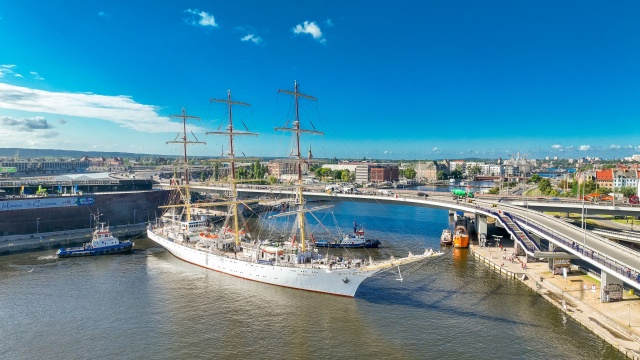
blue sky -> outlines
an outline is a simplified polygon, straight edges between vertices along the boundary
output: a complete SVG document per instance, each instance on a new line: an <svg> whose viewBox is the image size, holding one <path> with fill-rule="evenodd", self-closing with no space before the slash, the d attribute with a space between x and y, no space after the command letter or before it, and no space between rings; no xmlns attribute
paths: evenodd
<svg viewBox="0 0 640 360"><path fill-rule="evenodd" d="M305 137L304 148L311 147L315 157L413 159L462 158L466 157L505 158L518 151L532 159L548 156L618 158L640 152L640 3L633 1L604 2L594 1L398 1L394 2L336 1L310 2L272 1L70 1L0 0L0 140L3 147L15 147L176 154L179 149L164 142L174 139L180 127L168 115L180 113L182 107L202 120L190 126L196 136L208 144L191 150L192 155L220 155L225 139L203 135L205 131L215 131L226 118L226 107L209 103L209 98L224 98L230 88L234 99L252 104L252 108L234 108L234 118L261 136L238 140L238 150L249 156L288 156L290 145L289 134L274 133L273 127L285 125L292 118L290 97L277 93L278 89L292 89L296 79L301 91L317 97L319 101L302 103L303 125L325 131L325 137Z"/></svg>

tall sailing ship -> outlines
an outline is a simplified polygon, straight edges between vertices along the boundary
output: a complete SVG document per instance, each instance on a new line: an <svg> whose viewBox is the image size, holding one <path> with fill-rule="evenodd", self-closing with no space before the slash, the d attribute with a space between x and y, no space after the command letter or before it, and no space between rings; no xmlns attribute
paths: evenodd
<svg viewBox="0 0 640 360"><path fill-rule="evenodd" d="M148 229L148 237L162 246L179 259L209 269L241 278L279 286L343 296L354 297L359 286L367 278L385 270L420 261L443 253L427 250L417 255L409 253L407 257L377 261L354 258L325 258L315 248L307 231L306 214L331 207L326 205L307 209L303 195L302 165L305 160L301 155L300 138L302 134L323 134L317 131L302 129L300 125L298 98L316 99L300 92L296 81L293 91L279 89L279 93L293 95L295 103L295 119L290 127L278 128L274 130L293 132L296 145L293 157L297 162L296 196L292 211L283 212L273 217L296 216L296 228L289 241L279 243L265 240L253 239L240 219L239 205L248 203L238 198L237 185L240 181L236 178L235 167L234 137L258 134L234 130L232 106L250 106L249 104L232 100L230 90L225 100L211 99L212 102L226 103L228 107L228 131L207 133L229 136L229 151L227 159L231 167L229 176L230 198L228 202L207 204L197 203L200 207L208 205L216 206L225 205L229 207L229 220L220 228L208 227L205 219L195 219L191 212L187 150L188 145L203 142L187 140L186 120L194 117L185 114L172 116L182 118L184 133L181 141L175 141L184 145L184 185L178 188L182 195L182 204L170 206L168 214Z"/></svg>

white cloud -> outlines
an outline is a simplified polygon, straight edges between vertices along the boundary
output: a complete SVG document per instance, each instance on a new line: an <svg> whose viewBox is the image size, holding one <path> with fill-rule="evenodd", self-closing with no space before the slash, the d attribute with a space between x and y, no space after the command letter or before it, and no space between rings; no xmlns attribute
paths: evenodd
<svg viewBox="0 0 640 360"><path fill-rule="evenodd" d="M14 74L14 69L18 66L11 64L2 64L4 65L0 65L0 78L4 77L7 74Z"/></svg>
<svg viewBox="0 0 640 360"><path fill-rule="evenodd" d="M585 151L590 150L591 146L589 145L580 145L578 149L578 150L583 151Z"/></svg>
<svg viewBox="0 0 640 360"><path fill-rule="evenodd" d="M61 116L71 116L105 120L115 123L122 127L146 133L180 132L181 128L180 124L173 122L167 117L162 117L157 114L157 107L150 105L136 103L130 96L109 96L86 93L77 93L55 92L34 89L0 83L0 108L41 113L55 114ZM193 126L192 131L202 131L204 130Z"/></svg>
<svg viewBox="0 0 640 360"><path fill-rule="evenodd" d="M329 18L328 17L325 21L325 23L328 27L332 27L334 25L333 21Z"/></svg>
<svg viewBox="0 0 640 360"><path fill-rule="evenodd" d="M215 20L214 16L204 11L196 9L188 9L184 11L200 18L197 21L197 18L193 19L189 22L192 25L199 25L205 27L209 26L212 27L219 27Z"/></svg>
<svg viewBox="0 0 640 360"><path fill-rule="evenodd" d="M436 152L439 151L438 147L434 147L432 150L432 152Z"/></svg>
<svg viewBox="0 0 640 360"><path fill-rule="evenodd" d="M44 80L44 78L40 76L37 72L33 71L30 72L30 73L34 78L36 80Z"/></svg>
<svg viewBox="0 0 640 360"><path fill-rule="evenodd" d="M326 39L323 36L322 31L314 21L308 22L310 21L304 21L303 24L298 24L291 30L296 34L308 34L312 36L316 40L322 43L326 43Z"/></svg>
<svg viewBox="0 0 640 360"><path fill-rule="evenodd" d="M24 78L24 76L18 73L14 74L15 78L16 77Z"/></svg>
<svg viewBox="0 0 640 360"><path fill-rule="evenodd" d="M262 38L261 37L254 34L249 34L241 38L241 41L246 42L246 41L250 41L256 44L258 44L262 42Z"/></svg>
<svg viewBox="0 0 640 360"><path fill-rule="evenodd" d="M107 18L111 17L111 14L107 13L103 11L99 11L98 14L99 17Z"/></svg>
<svg viewBox="0 0 640 360"><path fill-rule="evenodd" d="M553 149L559 150L563 148L562 145L558 144L555 144L550 147Z"/></svg>
<svg viewBox="0 0 640 360"><path fill-rule="evenodd" d="M620 145L616 145L613 144L608 148L613 149L620 149L621 147Z"/></svg>

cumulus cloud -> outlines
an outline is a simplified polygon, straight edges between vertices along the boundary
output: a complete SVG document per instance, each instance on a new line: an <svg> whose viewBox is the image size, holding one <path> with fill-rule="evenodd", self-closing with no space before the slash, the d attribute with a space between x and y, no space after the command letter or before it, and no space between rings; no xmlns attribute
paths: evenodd
<svg viewBox="0 0 640 360"><path fill-rule="evenodd" d="M181 131L181 125L172 121L167 117L162 117L157 114L157 110L155 106L137 103L129 96L108 96L89 93L76 93L56 92L40 90L0 83L0 108L41 113L55 114L61 116L72 116L104 120L115 123L122 127L145 133L157 133ZM200 128L192 127L192 131L204 131Z"/></svg>
<svg viewBox="0 0 640 360"><path fill-rule="evenodd" d="M294 34L308 34L312 36L316 40L322 43L326 43L326 39L323 36L322 31L314 21L308 22L310 21L305 21L301 24L297 24L292 30Z"/></svg>
<svg viewBox="0 0 640 360"><path fill-rule="evenodd" d="M619 145L611 144L609 148L612 149L619 149L622 147Z"/></svg>
<svg viewBox="0 0 640 360"><path fill-rule="evenodd" d="M30 73L34 78L36 80L44 80L44 78L40 76L37 72L33 71L30 72Z"/></svg>
<svg viewBox="0 0 640 360"><path fill-rule="evenodd" d="M196 9L188 9L183 12L195 15L191 19L187 20L190 25L208 27L219 27L215 20L214 16L204 11Z"/></svg>
<svg viewBox="0 0 640 360"><path fill-rule="evenodd" d="M261 37L254 34L249 34L241 38L241 41L245 42L250 41L256 44L258 44L262 42L262 38Z"/></svg>
<svg viewBox="0 0 640 360"><path fill-rule="evenodd" d="M581 151L587 151L591 149L591 146L589 145L580 145L578 149Z"/></svg>
<svg viewBox="0 0 640 360"><path fill-rule="evenodd" d="M47 121L44 117L40 117L24 118L20 119L12 117L6 116L0 116L0 124L4 127L10 127L16 130L30 132L36 130L51 129L52 127Z"/></svg>
<svg viewBox="0 0 640 360"><path fill-rule="evenodd" d="M551 146L552 149L559 150L563 148L562 145L558 144L555 144Z"/></svg>
<svg viewBox="0 0 640 360"><path fill-rule="evenodd" d="M432 150L432 152L436 152L439 151L438 147L434 147Z"/></svg>

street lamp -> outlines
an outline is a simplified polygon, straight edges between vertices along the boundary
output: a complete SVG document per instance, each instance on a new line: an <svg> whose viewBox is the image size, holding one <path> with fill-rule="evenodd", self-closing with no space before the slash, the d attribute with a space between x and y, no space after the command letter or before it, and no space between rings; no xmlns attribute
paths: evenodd
<svg viewBox="0 0 640 360"><path fill-rule="evenodd" d="M39 233L39 222L40 218L37 218L37 226L36 233Z"/></svg>
<svg viewBox="0 0 640 360"><path fill-rule="evenodd" d="M586 227L585 226L585 218L584 220L585 212L585 201L584 197L585 193L585 180L584 173L581 174L582 180L582 207L581 220L582 222L581 227L583 230L583 234ZM586 238L586 233L583 238L583 246L585 241L584 239Z"/></svg>
<svg viewBox="0 0 640 360"><path fill-rule="evenodd" d="M135 225L136 221L136 214L137 210L134 210L133 213L133 222Z"/></svg>

